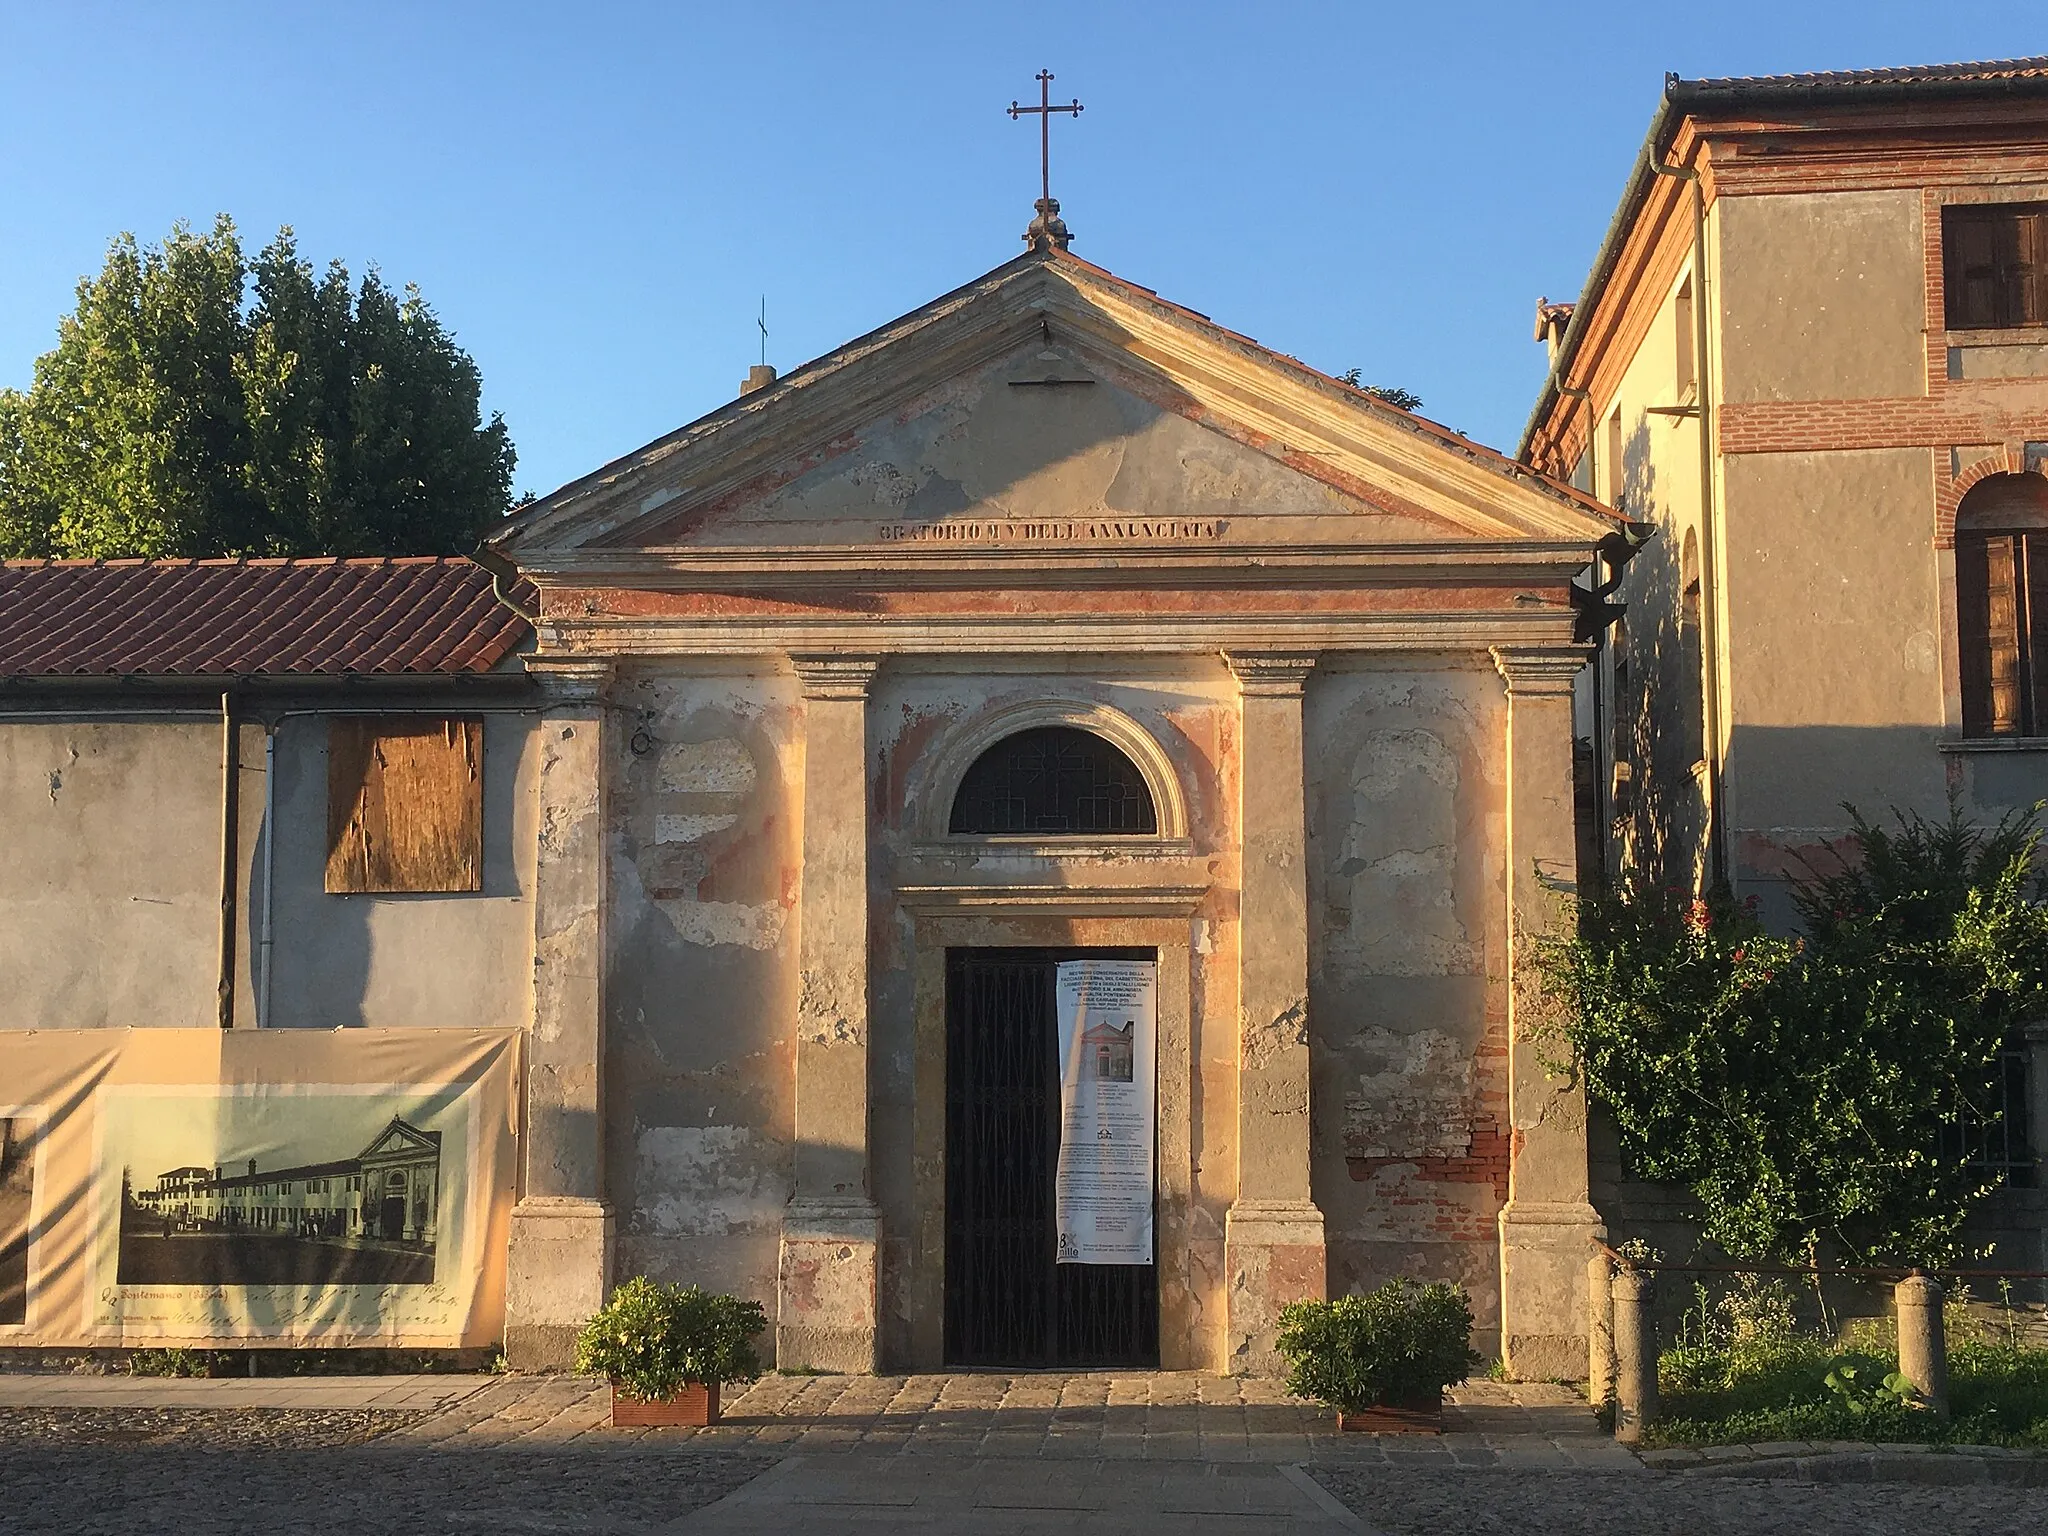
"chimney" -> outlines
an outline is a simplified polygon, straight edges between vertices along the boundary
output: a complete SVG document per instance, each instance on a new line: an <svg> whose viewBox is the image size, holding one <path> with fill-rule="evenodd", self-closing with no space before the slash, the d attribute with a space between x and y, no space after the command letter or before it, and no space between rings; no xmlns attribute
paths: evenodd
<svg viewBox="0 0 2048 1536"><path fill-rule="evenodd" d="M247 1160L247 1165L248 1177L254 1179L257 1169L257 1160L253 1157Z"/></svg>
<svg viewBox="0 0 2048 1536"><path fill-rule="evenodd" d="M741 398L775 383L777 377L777 372L773 365L763 364L751 366L740 390Z"/></svg>
<svg viewBox="0 0 2048 1536"><path fill-rule="evenodd" d="M1554 303L1541 296L1537 302L1534 339L1543 342L1547 349L1547 360L1554 365L1575 308L1574 302Z"/></svg>

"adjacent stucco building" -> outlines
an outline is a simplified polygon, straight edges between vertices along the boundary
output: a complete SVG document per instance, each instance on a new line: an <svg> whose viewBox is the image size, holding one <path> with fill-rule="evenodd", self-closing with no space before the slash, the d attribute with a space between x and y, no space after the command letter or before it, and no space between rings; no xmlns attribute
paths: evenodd
<svg viewBox="0 0 2048 1536"><path fill-rule="evenodd" d="M1950 796L1984 822L2048 797L2048 59L1766 79L1671 81L1577 305L1539 305L1537 329L1553 365L1518 452L1523 461L1595 492L1640 526L1641 551L1599 583L1626 610L1579 683L1589 849L1610 874L1698 888L1723 879L1780 925L1792 921L1787 885L1806 868L1830 869L1850 827L1843 801L1879 820L1894 807L1942 819ZM2048 1127L2048 1036L2032 1042L2032 1088L2014 1063L2001 1157L2015 1187L2036 1178L2024 1126ZM1990 1221L2024 1237L2018 1258L2033 1267L2047 1211L2032 1188L2008 1187Z"/></svg>

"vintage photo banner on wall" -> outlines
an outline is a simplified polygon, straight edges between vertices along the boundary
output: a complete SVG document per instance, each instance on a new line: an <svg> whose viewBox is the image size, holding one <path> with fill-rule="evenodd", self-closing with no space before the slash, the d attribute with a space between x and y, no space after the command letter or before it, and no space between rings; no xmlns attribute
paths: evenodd
<svg viewBox="0 0 2048 1536"><path fill-rule="evenodd" d="M11 1082L0 1108L0 1341L49 1345L368 1344L450 1347L489 1344L501 1333L506 1232L514 1189L517 1032L436 1030L241 1031L149 1029L0 1034Z"/></svg>
<svg viewBox="0 0 2048 1536"><path fill-rule="evenodd" d="M1157 1013L1156 962L1100 959L1060 962L1055 971L1061 1071L1061 1130L1056 1179L1057 1261L1062 1264L1148 1265L1154 1262L1155 1076Z"/></svg>

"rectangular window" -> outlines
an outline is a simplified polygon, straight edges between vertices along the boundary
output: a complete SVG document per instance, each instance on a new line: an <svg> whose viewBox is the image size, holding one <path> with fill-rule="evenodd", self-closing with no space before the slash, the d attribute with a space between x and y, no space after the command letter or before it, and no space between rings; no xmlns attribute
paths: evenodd
<svg viewBox="0 0 2048 1536"><path fill-rule="evenodd" d="M474 717L379 716L330 720L328 728L328 853L325 888L330 893L395 892L473 892L481 889L482 839L482 721Z"/></svg>
<svg viewBox="0 0 2048 1536"><path fill-rule="evenodd" d="M2029 1049L2024 1039L2014 1039L2003 1047L1994 1069L1991 1101L1980 1110L1965 1105L1944 1131L1945 1151L1950 1155L1961 1155L1969 1166L1997 1174L2009 1186L2034 1187L2036 1164L2029 1110Z"/></svg>
<svg viewBox="0 0 2048 1536"><path fill-rule="evenodd" d="M1623 482L1623 437L1621 411L1618 406L1608 419L1606 435L1606 499L1609 505L1619 508Z"/></svg>
<svg viewBox="0 0 2048 1536"><path fill-rule="evenodd" d="M1958 618L1964 731L1966 736L2035 735L2048 731L2048 531L1959 533L1956 544Z"/></svg>
<svg viewBox="0 0 2048 1536"><path fill-rule="evenodd" d="M2048 203L1983 205L1949 205L1942 210L1946 325L1951 330L2048 326Z"/></svg>
<svg viewBox="0 0 2048 1536"><path fill-rule="evenodd" d="M1678 291L1674 303L1675 383L1681 396L1695 388L1697 382L1695 356L1695 324L1692 283L1689 276Z"/></svg>

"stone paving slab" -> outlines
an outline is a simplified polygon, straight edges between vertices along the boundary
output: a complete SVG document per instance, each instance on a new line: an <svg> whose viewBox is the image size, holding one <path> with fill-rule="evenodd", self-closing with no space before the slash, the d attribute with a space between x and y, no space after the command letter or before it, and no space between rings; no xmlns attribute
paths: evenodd
<svg viewBox="0 0 2048 1536"><path fill-rule="evenodd" d="M609 1388L590 1377L496 1378L475 1393L391 1435L394 1441L461 1449L573 1447L620 1453L652 1453L682 1445L782 1454L881 1453L905 1459L1034 1460L1286 1465L1327 1461L1428 1466L1639 1469L1634 1456L1601 1433L1583 1399L1566 1387L1479 1382L1453 1389L1442 1435L1338 1435L1328 1410L1287 1396L1277 1383L1183 1372L1006 1375L977 1373L895 1377L769 1376L727 1399L721 1424L705 1430L614 1430L609 1423Z"/></svg>
<svg viewBox="0 0 2048 1536"><path fill-rule="evenodd" d="M72 1374L0 1373L0 1408L143 1408L348 1410L374 1408L407 1411L444 1410L481 1391L493 1378L475 1374L372 1376L217 1378L168 1378Z"/></svg>
<svg viewBox="0 0 2048 1536"><path fill-rule="evenodd" d="M813 1536L905 1530L941 1530L979 1536L1016 1532L1171 1532L1178 1536L1236 1536L1243 1532L1308 1533L1358 1532L1365 1528L1326 1492L1278 1467L1155 1462L1142 1468L1083 1463L1049 1478L1042 1468L993 1459L950 1459L881 1468L872 1456L803 1454L787 1458L762 1477L671 1526L676 1533L729 1532L741 1536L783 1536L796 1529Z"/></svg>

